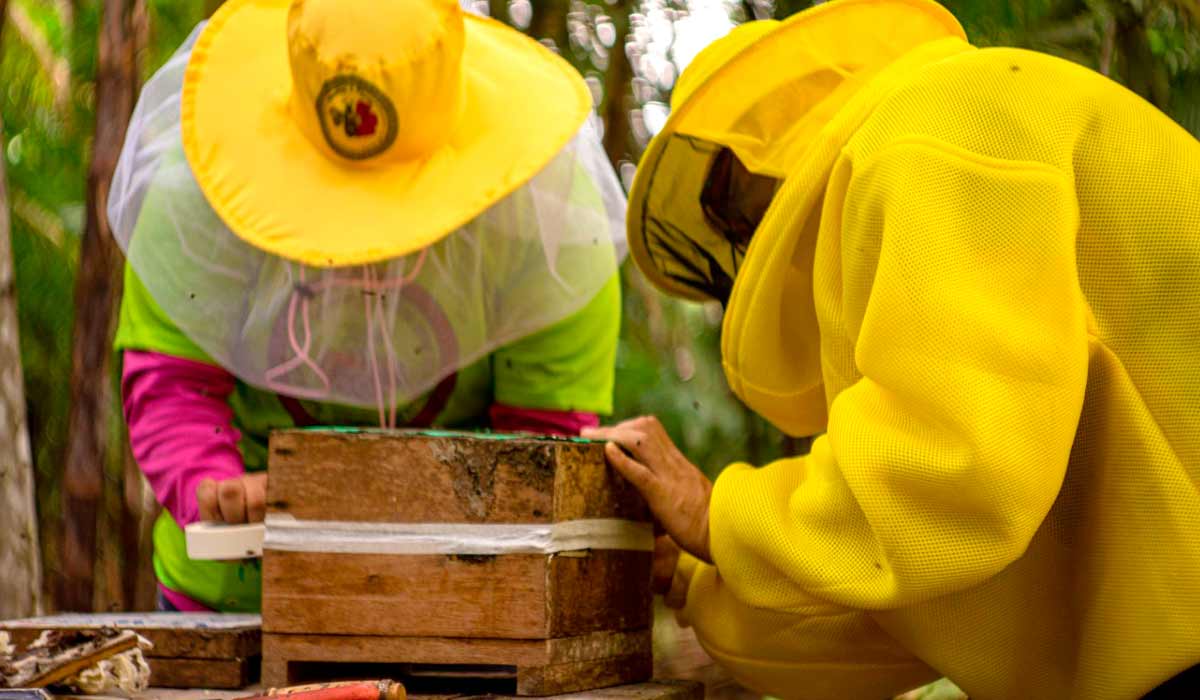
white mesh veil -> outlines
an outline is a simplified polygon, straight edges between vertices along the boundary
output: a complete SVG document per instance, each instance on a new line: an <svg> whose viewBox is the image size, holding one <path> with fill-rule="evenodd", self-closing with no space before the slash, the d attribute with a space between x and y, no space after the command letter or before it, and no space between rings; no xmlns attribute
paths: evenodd
<svg viewBox="0 0 1200 700"><path fill-rule="evenodd" d="M146 83L135 110L110 191L108 214L114 233L135 273L164 312L193 342L240 379L256 387L300 398L380 408L381 422L394 423L394 408L420 396L443 378L504 345L539 331L583 308L612 277L624 252L624 195L592 126L588 124L548 165L521 188L460 229L421 252L371 265L318 269L260 251L234 236L206 202L183 155L179 129L180 95L185 68L200 25L167 64Z"/></svg>

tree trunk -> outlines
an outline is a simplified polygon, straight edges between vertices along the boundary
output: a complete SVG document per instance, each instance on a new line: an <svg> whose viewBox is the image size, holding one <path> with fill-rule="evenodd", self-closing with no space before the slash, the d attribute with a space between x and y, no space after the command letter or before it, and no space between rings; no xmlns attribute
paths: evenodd
<svg viewBox="0 0 1200 700"><path fill-rule="evenodd" d="M34 477L26 423L15 292L15 281L11 250L8 212L9 206L6 188L3 157L0 155L0 619L33 615L40 611L41 572L34 493ZM0 13L4 8L4 1L0 0ZM0 29L5 15L0 14ZM0 135L4 127L0 121Z"/></svg>
<svg viewBox="0 0 1200 700"><path fill-rule="evenodd" d="M1170 108L1170 89L1169 76L1164 63L1156 59L1149 43L1145 18L1129 10L1119 19L1116 31L1116 41L1121 50L1124 63L1121 76L1125 86L1164 111Z"/></svg>
<svg viewBox="0 0 1200 700"><path fill-rule="evenodd" d="M139 468L124 437L124 431L118 431L122 438L119 445L113 446L114 452L119 449L121 457L113 466L119 468L122 487L121 497L114 510L119 520L120 544L120 558L116 561L119 578L121 582L119 608L125 610L152 610L154 606L156 587L152 564L152 532L154 519L158 514L154 495ZM132 19L135 39L135 66L141 66L143 53L148 46L149 30L149 17L145 0L133 0L134 4Z"/></svg>
<svg viewBox="0 0 1200 700"><path fill-rule="evenodd" d="M146 611L155 609L156 585L152 562L152 536L153 524L160 511L153 493L128 449L128 444L123 444L122 449L124 454L120 511L121 548L118 573L121 581L121 597L119 606L122 610L137 611Z"/></svg>
<svg viewBox="0 0 1200 700"><path fill-rule="evenodd" d="M533 14L527 33L534 38L544 41L548 40L552 42L559 53L569 60L569 54L571 50L567 29L568 0L542 0L533 4Z"/></svg>
<svg viewBox="0 0 1200 700"><path fill-rule="evenodd" d="M609 52L609 63L605 78L604 147L612 165L619 172L621 161L630 159L628 155L630 140L630 99L632 70L626 51L629 20L626 4L629 0L618 0L610 6L608 11L614 23L616 34L615 40Z"/></svg>
<svg viewBox="0 0 1200 700"><path fill-rule="evenodd" d="M75 290L75 319L66 462L64 480L64 516L63 587L59 603L66 610L92 610L93 604L98 515L107 463L113 387L109 360L115 308L121 285L121 255L112 237L106 215L108 190L134 104L137 83L136 44L132 0L106 0L103 11L96 82L96 123L92 157L87 178L86 219Z"/></svg>

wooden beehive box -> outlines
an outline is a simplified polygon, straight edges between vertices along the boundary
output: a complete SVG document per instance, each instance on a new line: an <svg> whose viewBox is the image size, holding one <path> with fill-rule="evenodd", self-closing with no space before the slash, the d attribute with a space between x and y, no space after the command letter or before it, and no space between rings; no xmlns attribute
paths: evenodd
<svg viewBox="0 0 1200 700"><path fill-rule="evenodd" d="M606 465L602 444L588 441L431 431L354 431L330 429L285 431L273 435L270 443L267 528L263 569L264 683L278 685L314 678L306 669L332 662L406 664L407 672L511 678L519 695L545 695L645 680L652 673L650 573L653 537L648 508L637 492Z"/></svg>

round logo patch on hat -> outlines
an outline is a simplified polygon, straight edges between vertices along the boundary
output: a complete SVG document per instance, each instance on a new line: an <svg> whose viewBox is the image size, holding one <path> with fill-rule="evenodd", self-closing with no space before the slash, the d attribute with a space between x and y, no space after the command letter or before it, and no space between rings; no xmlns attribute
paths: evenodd
<svg viewBox="0 0 1200 700"><path fill-rule="evenodd" d="M350 160L362 160L378 155L392 145L397 136L397 119L395 109L390 99L378 88L366 80L354 75L339 75L326 81L317 96L316 107L324 138L336 153Z"/></svg>

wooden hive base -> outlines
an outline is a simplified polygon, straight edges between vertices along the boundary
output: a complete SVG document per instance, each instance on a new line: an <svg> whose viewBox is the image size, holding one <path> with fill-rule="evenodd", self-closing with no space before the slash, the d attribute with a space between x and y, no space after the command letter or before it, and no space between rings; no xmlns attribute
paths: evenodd
<svg viewBox="0 0 1200 700"><path fill-rule="evenodd" d="M645 681L652 676L652 654L650 630L630 632L601 632L576 637L542 640L486 639L263 633L263 683L268 687L280 687L297 683L384 675L404 682L414 690L511 693L526 696L543 696Z"/></svg>

